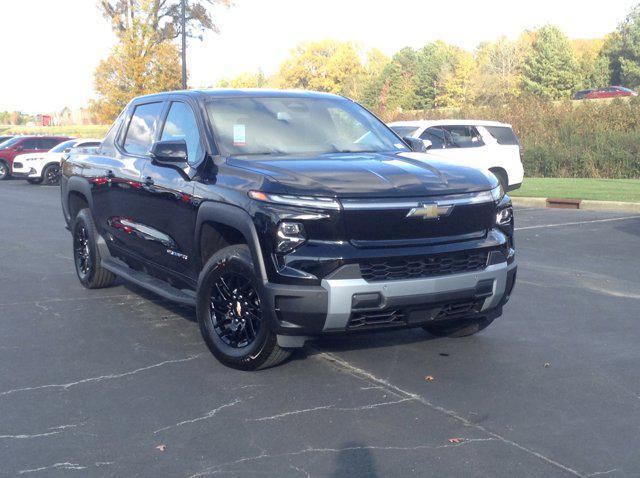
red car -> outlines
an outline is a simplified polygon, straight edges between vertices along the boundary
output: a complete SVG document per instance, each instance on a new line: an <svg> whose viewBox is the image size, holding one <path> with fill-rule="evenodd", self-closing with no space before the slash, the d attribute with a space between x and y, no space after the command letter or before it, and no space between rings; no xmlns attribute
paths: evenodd
<svg viewBox="0 0 640 478"><path fill-rule="evenodd" d="M48 151L58 144L69 139L68 137L48 136L16 136L0 144L0 181L9 178L11 174L12 166L15 156L22 154Z"/></svg>
<svg viewBox="0 0 640 478"><path fill-rule="evenodd" d="M584 99L598 99L607 98L622 97L637 96L638 94L634 91L630 89L624 87L618 86L612 86L610 87L602 88L591 91L584 96Z"/></svg>

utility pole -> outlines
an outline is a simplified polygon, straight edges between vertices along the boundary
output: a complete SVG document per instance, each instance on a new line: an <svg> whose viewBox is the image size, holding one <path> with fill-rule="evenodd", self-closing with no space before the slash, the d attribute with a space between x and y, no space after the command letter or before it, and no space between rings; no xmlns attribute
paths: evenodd
<svg viewBox="0 0 640 478"><path fill-rule="evenodd" d="M187 88L187 77L186 54L186 39L187 41L186 32L186 0L181 0L181 19L182 47L181 51L182 61L182 88L186 90Z"/></svg>

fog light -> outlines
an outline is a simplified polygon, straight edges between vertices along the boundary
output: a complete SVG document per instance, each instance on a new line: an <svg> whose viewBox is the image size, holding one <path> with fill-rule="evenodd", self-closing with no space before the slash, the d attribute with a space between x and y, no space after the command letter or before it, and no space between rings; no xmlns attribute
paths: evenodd
<svg viewBox="0 0 640 478"><path fill-rule="evenodd" d="M498 212L496 216L496 223L501 226L509 226L513 218L513 211L512 207L507 207Z"/></svg>
<svg viewBox="0 0 640 478"><path fill-rule="evenodd" d="M277 236L276 249L278 253L287 253L292 251L306 241L306 237L303 225L299 223L291 222L281 222L278 227L277 232Z"/></svg>

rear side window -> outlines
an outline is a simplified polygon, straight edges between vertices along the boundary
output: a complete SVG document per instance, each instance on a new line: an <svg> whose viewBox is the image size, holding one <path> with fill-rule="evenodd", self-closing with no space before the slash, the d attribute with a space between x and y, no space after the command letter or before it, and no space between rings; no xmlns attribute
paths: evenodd
<svg viewBox="0 0 640 478"><path fill-rule="evenodd" d="M469 148L483 146L484 143L476 128L472 126L443 126L446 135L447 143L446 148Z"/></svg>
<svg viewBox="0 0 640 478"><path fill-rule="evenodd" d="M519 141L517 137L511 128L507 127L485 126L485 128L497 142L501 145L515 145L519 146Z"/></svg>
<svg viewBox="0 0 640 478"><path fill-rule="evenodd" d="M35 150L39 149L39 140L36 138L29 138L24 140L21 144L22 148L26 150Z"/></svg>
<svg viewBox="0 0 640 478"><path fill-rule="evenodd" d="M130 121L124 141L124 148L127 152L138 155L146 155L150 149L154 138L160 114L162 110L162 102L157 102L140 105L136 107Z"/></svg>
<svg viewBox="0 0 640 478"><path fill-rule="evenodd" d="M61 142L61 140L48 138L43 138L39 140L39 142L38 149L47 151L51 149Z"/></svg>

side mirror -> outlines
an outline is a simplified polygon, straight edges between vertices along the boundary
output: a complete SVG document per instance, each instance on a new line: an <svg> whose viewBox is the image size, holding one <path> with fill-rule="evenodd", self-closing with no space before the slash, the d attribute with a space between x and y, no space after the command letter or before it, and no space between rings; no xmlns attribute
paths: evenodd
<svg viewBox="0 0 640 478"><path fill-rule="evenodd" d="M71 148L65 148L63 152L64 153L69 153L71 150Z"/></svg>
<svg viewBox="0 0 640 478"><path fill-rule="evenodd" d="M19 152L23 150L23 146L19 145L17 146L13 149L17 152Z"/></svg>
<svg viewBox="0 0 640 478"><path fill-rule="evenodd" d="M412 151L417 152L426 152L427 149L425 143L420 139L407 136L402 138L405 143L409 146Z"/></svg>
<svg viewBox="0 0 640 478"><path fill-rule="evenodd" d="M423 139L425 140L422 140L425 148L425 150L427 150L431 149L433 145L431 141L427 139Z"/></svg>
<svg viewBox="0 0 640 478"><path fill-rule="evenodd" d="M149 153L154 163L161 165L172 165L180 167L186 163L188 158L187 149L187 143L183 140L169 140L167 141L159 141L153 144Z"/></svg>

